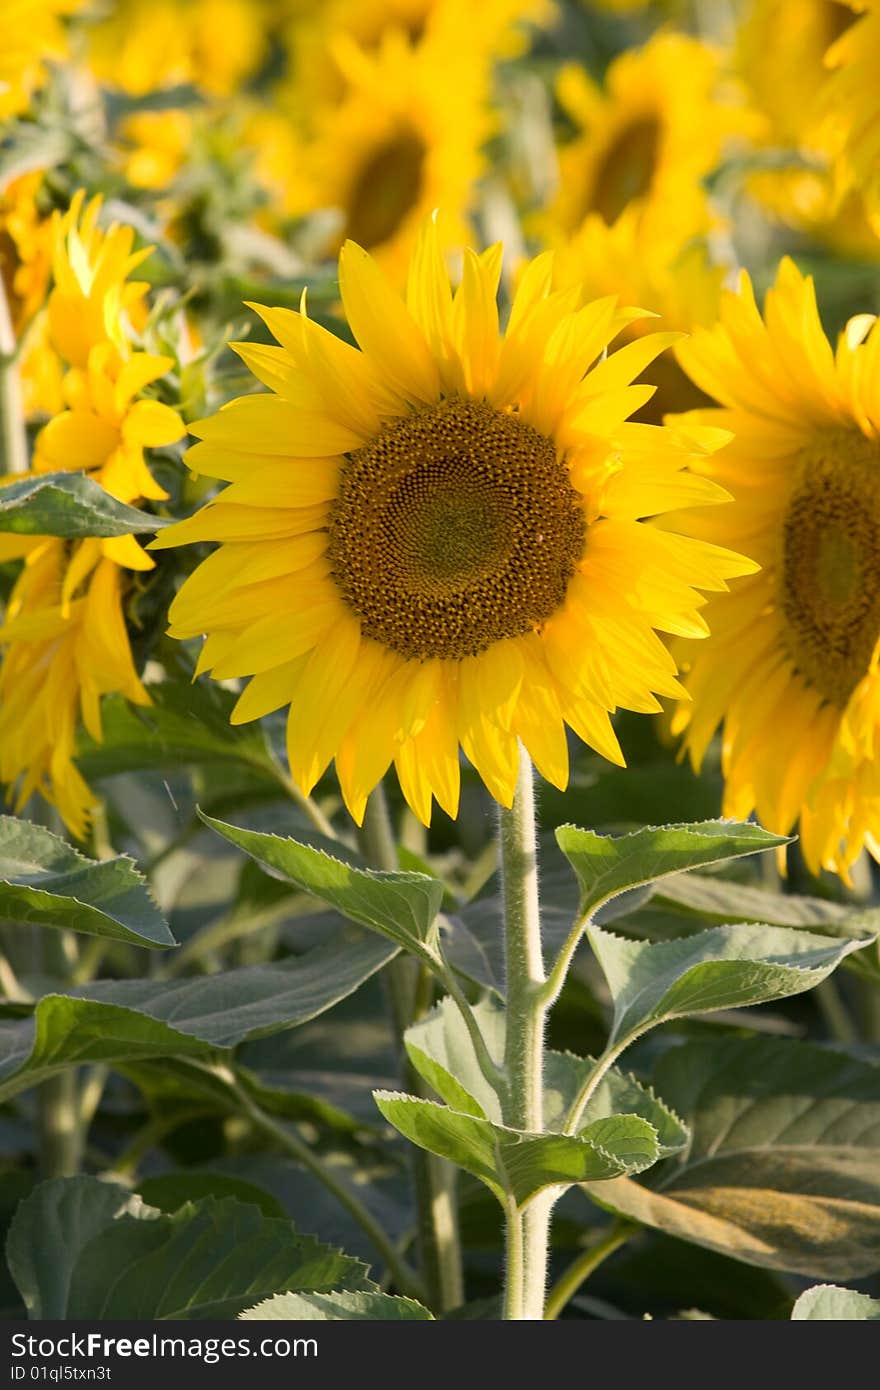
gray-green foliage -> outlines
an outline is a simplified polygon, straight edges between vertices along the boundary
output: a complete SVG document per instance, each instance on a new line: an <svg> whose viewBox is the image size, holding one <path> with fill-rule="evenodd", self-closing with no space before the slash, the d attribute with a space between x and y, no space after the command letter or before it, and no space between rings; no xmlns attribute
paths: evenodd
<svg viewBox="0 0 880 1390"><path fill-rule="evenodd" d="M328 1320L431 1320L430 1312L414 1300L372 1292L332 1292L328 1293L287 1293L275 1295L240 1315L241 1320L323 1321Z"/></svg>
<svg viewBox="0 0 880 1390"><path fill-rule="evenodd" d="M424 874L404 872L381 872L356 868L310 846L288 839L234 827L203 814L202 818L212 829L251 856L267 870L306 891L352 920L369 927L416 954L430 954L437 940L436 921L444 893L441 882Z"/></svg>
<svg viewBox="0 0 880 1390"><path fill-rule="evenodd" d="M154 533L169 523L121 502L96 482L80 472L60 472L41 475L5 485L0 492L0 532L12 532L27 535L48 535L71 539L94 537L112 538L132 534Z"/></svg>
<svg viewBox="0 0 880 1390"><path fill-rule="evenodd" d="M275 1293L290 1290L320 1291L371 1289L365 1265L297 1231L289 1220L265 1216L257 1207L228 1198L187 1203L170 1215L147 1206L126 1190L88 1177L46 1181L20 1204L10 1229L6 1250L9 1265L31 1319L207 1319L232 1317Z"/></svg>
<svg viewBox="0 0 880 1390"><path fill-rule="evenodd" d="M627 940L593 925L587 929L588 938L608 982L615 1008L610 1041L617 1044L667 1020L721 1010L758 1004L799 994L824 980L849 953L873 942L873 936L849 941L823 937L816 933L756 924L741 924L711 928L683 939L656 943Z"/></svg>
<svg viewBox="0 0 880 1390"><path fill-rule="evenodd" d="M146 881L131 859L121 856L104 860L90 860L45 828L10 816L0 816L0 918L41 927L65 928L92 935L121 940L148 947L170 947L177 944L152 897Z"/></svg>
<svg viewBox="0 0 880 1390"><path fill-rule="evenodd" d="M248 1039L263 1037L308 1021L347 996L391 958L395 949L383 940L351 929L302 954L277 963L228 970L213 976L164 981L150 979L100 982L45 996L37 1004L33 1018L0 1020L0 1099L38 1083L59 1069L83 1062L115 1063L169 1057L210 1059Z"/></svg>
<svg viewBox="0 0 880 1390"><path fill-rule="evenodd" d="M670 875L767 850L786 843L786 838L773 835L754 824L718 820L697 823L647 827L622 836L605 836L570 825L560 826L556 832L557 842L574 869L581 891L581 913L586 917L616 895L638 886L652 884Z"/></svg>
<svg viewBox="0 0 880 1390"><path fill-rule="evenodd" d="M791 1316L792 1320L880 1320L880 1300L858 1292L832 1285L817 1285L801 1294L795 1303Z"/></svg>
<svg viewBox="0 0 880 1390"><path fill-rule="evenodd" d="M589 1189L594 1198L624 1216L677 1237L757 1265L828 1279L859 1277L880 1268L880 1068L840 1050L789 1039L732 1036L691 1042L665 1052L656 1066L652 1085L691 1130L690 1144L638 1182L626 1180Z"/></svg>

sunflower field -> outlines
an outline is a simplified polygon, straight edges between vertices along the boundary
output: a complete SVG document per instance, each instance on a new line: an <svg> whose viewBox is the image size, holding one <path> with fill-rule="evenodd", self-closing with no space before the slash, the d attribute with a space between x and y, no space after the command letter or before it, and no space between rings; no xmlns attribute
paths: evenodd
<svg viewBox="0 0 880 1390"><path fill-rule="evenodd" d="M0 0L0 1241L0 1317L42 1321L880 1320L880 65L880 0Z"/></svg>

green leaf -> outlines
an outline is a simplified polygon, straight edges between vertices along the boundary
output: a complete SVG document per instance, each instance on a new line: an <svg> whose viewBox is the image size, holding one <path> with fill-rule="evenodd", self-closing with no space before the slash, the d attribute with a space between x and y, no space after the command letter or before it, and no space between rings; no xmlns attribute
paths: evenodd
<svg viewBox="0 0 880 1390"><path fill-rule="evenodd" d="M98 982L60 994L47 995L38 1002L32 1019L0 1021L0 1101L34 1085L64 1067L86 1062L117 1063L166 1057L209 1058L248 1039L263 1037L308 1021L348 996L391 958L395 951L384 941L347 929L299 957L282 962L231 970L214 976L170 981L142 980Z"/></svg>
<svg viewBox="0 0 880 1390"><path fill-rule="evenodd" d="M606 1071L585 1108L581 1120L581 1132L594 1121L618 1115L636 1115L650 1123L656 1134L658 1158L664 1158L683 1149L690 1138L688 1129L676 1113L648 1086L641 1083L634 1075L612 1066ZM560 1129L583 1084L596 1064L593 1058L579 1058L570 1053L548 1052L545 1079L545 1118L548 1129Z"/></svg>
<svg viewBox="0 0 880 1390"><path fill-rule="evenodd" d="M652 1082L689 1127L693 1138L687 1148L639 1183L626 1179L587 1190L600 1204L641 1223L748 1263L830 1280L862 1277L880 1268L880 1068L836 1050L789 1039L727 1037L697 1041L670 1050L660 1060Z"/></svg>
<svg viewBox="0 0 880 1390"><path fill-rule="evenodd" d="M867 1295L833 1285L825 1284L808 1289L796 1300L791 1316L791 1320L880 1320L880 1301Z"/></svg>
<svg viewBox="0 0 880 1390"><path fill-rule="evenodd" d="M204 823L249 855L270 872L308 892L352 920L373 929L405 949L432 960L438 931L436 920L443 898L443 883L424 874L404 872L381 872L356 868L312 847L290 839L234 827L200 812Z"/></svg>
<svg viewBox="0 0 880 1390"><path fill-rule="evenodd" d="M22 923L67 929L144 946L169 947L176 943L151 896L146 880L136 869L133 861L124 856L102 861L89 860L49 830L14 817L0 816L0 918Z"/></svg>
<svg viewBox="0 0 880 1390"><path fill-rule="evenodd" d="M10 1266L31 1318L82 1319L208 1319L233 1317L263 1298L284 1290L369 1290L365 1265L297 1232L290 1221L266 1216L257 1207L229 1198L188 1203L171 1216L144 1205L124 1190L89 1177L46 1181L22 1202L11 1225L7 1248ZM56 1240L65 1254L63 1278L56 1274Z"/></svg>
<svg viewBox="0 0 880 1390"><path fill-rule="evenodd" d="M406 1031L404 1042L413 1066L451 1109L501 1124L502 1118L501 1100L481 1072L469 1034L455 1002L446 997L426 1018ZM623 1115L637 1115L649 1123L657 1135L658 1158L680 1150L689 1137L679 1118L649 1089L632 1076L612 1066L600 1082L582 1118L581 1131L593 1121ZM545 1060L545 1126L549 1132L562 1132L569 1109L596 1062L590 1058L580 1058L568 1053L548 1051ZM505 1012L493 999L475 1005L473 1011L491 1059L500 1065L505 1051Z"/></svg>
<svg viewBox="0 0 880 1390"><path fill-rule="evenodd" d="M31 1319L59 1319L65 1316L72 1282L82 1250L114 1219L141 1206L140 1198L123 1188L91 1178L80 1177L41 1183L20 1203L10 1226L6 1246L7 1263Z"/></svg>
<svg viewBox="0 0 880 1390"><path fill-rule="evenodd" d="M239 1315L240 1320L278 1320L291 1321L316 1320L433 1320L430 1311L412 1299L371 1292L333 1292L329 1293L292 1293L278 1294Z"/></svg>
<svg viewBox="0 0 880 1390"><path fill-rule="evenodd" d="M453 1110L501 1123L501 1102L496 1092L483 1075L469 1034L457 1005L447 996L423 1020L407 1029L404 1040L407 1053L417 1072ZM503 1060L505 1040L505 1012L496 1002L487 999L473 1006L473 1012L492 1060L498 1065Z"/></svg>
<svg viewBox="0 0 880 1390"><path fill-rule="evenodd" d="M13 121L7 117L4 123L4 136L0 150L0 187L6 189L13 179L31 171L53 169L65 164L76 148L77 138L69 124L65 127L53 127L37 123L29 119Z"/></svg>
<svg viewBox="0 0 880 1390"><path fill-rule="evenodd" d="M670 879L658 887L651 901L668 903L678 909L692 914L704 923L753 922L779 926L820 930L831 936L830 928L841 927L861 909L819 898L780 892L772 892L712 875L687 874Z"/></svg>
<svg viewBox="0 0 880 1390"><path fill-rule="evenodd" d="M654 1126L634 1114L595 1120L576 1135L532 1134L518 1131L419 1098L388 1092L373 1092L376 1103L387 1120L411 1142L449 1160L479 1178L502 1203L507 1191L521 1207L545 1188L589 1181L597 1182L644 1170L656 1161L659 1151Z"/></svg>
<svg viewBox="0 0 880 1390"><path fill-rule="evenodd" d="M869 944L874 938L841 941L813 933L753 924L740 924L713 928L684 938L658 943L628 940L591 925L586 933L608 983L614 1005L614 1018L609 1044L613 1045L670 1019L719 1010L753 1005L802 993L825 979L848 953Z"/></svg>
<svg viewBox="0 0 880 1390"><path fill-rule="evenodd" d="M621 837L604 836L569 825L560 826L556 832L557 842L574 870L581 890L580 912L583 917L592 916L601 905L626 890L653 883L669 875L770 849L788 843L791 838L772 835L756 824L721 820L643 828Z"/></svg>
<svg viewBox="0 0 880 1390"><path fill-rule="evenodd" d="M109 538L133 534L154 533L170 523L118 501L98 483L81 473L59 471L7 484L0 489L0 531L29 535L45 535L73 539L93 537Z"/></svg>

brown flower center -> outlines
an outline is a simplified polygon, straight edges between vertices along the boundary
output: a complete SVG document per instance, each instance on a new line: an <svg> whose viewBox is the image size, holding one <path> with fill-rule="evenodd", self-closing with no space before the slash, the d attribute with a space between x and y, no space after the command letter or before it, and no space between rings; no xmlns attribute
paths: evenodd
<svg viewBox="0 0 880 1390"><path fill-rule="evenodd" d="M363 633L409 659L459 659L481 653L497 641L535 630L559 608L585 544L586 522L581 500L552 441L516 417L478 401L451 398L392 422L371 442L347 457L331 520L328 552L333 577L349 607L359 616Z"/></svg>
<svg viewBox="0 0 880 1390"><path fill-rule="evenodd" d="M802 475L790 501L784 524L781 604L786 621L785 640L789 654L803 676L829 700L842 708L867 671L880 633L880 445L856 431L830 431L805 454Z"/></svg>
<svg viewBox="0 0 880 1390"><path fill-rule="evenodd" d="M345 231L345 235L367 250L381 245L396 233L406 217L417 204L422 192L426 147L422 139L414 131L403 129L373 152L357 175L349 194Z"/></svg>
<svg viewBox="0 0 880 1390"><path fill-rule="evenodd" d="M620 132L606 152L599 165L583 211L583 217L592 212L598 212L608 224L614 223L631 201L645 196L650 190L658 164L661 129L659 122L654 117L645 117L634 121Z"/></svg>

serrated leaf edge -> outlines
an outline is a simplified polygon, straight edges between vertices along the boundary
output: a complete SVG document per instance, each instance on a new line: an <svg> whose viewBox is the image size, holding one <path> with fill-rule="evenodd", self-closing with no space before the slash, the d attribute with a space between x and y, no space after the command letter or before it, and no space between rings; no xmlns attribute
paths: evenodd
<svg viewBox="0 0 880 1390"><path fill-rule="evenodd" d="M615 1070L626 1079L633 1083L641 1090L648 1095L655 1105L677 1124L688 1138L683 1141L681 1149L687 1145L690 1134L690 1128L681 1117L663 1098L659 1096L650 1082L643 1080L633 1072L625 1070L620 1065L616 1065L606 1073L606 1076ZM567 1049L552 1049L558 1055L565 1056L579 1062L591 1062L595 1064L598 1059L591 1056L581 1057ZM680 1149L671 1149L669 1153L680 1152ZM659 1143L659 1131L653 1126L657 1134ZM669 1146L662 1145L661 1147L668 1148Z"/></svg>

